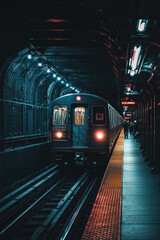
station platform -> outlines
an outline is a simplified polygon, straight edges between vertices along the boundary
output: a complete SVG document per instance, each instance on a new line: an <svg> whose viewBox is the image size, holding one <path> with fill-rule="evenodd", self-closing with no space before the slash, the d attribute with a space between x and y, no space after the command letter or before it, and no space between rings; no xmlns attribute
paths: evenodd
<svg viewBox="0 0 160 240"><path fill-rule="evenodd" d="M139 144L132 136L127 139L124 139L122 131L116 144L108 166L106 170L98 193L92 210L82 237L83 240L91 239L98 240L102 239L125 240L156 240L160 239L160 187L159 185L160 175L152 175L150 169L147 165L140 151Z"/></svg>

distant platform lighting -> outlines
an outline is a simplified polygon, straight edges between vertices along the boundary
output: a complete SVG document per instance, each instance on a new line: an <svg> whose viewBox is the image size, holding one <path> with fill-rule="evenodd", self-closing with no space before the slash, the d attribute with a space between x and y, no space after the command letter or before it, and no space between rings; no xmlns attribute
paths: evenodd
<svg viewBox="0 0 160 240"><path fill-rule="evenodd" d="M129 65L128 74L130 74L130 76L133 76L138 73L138 70L141 58L141 46L139 45L136 46L135 45L131 53L131 55L132 55L129 60Z"/></svg>
<svg viewBox="0 0 160 240"><path fill-rule="evenodd" d="M61 77L57 77L57 80L60 81L61 79Z"/></svg>
<svg viewBox="0 0 160 240"><path fill-rule="evenodd" d="M62 79L61 83L64 84L64 81Z"/></svg>
<svg viewBox="0 0 160 240"><path fill-rule="evenodd" d="M48 67L47 72L47 73L51 73L49 72L51 71Z"/></svg>
<svg viewBox="0 0 160 240"><path fill-rule="evenodd" d="M56 74L54 72L53 77L54 78L56 78Z"/></svg>
<svg viewBox="0 0 160 240"><path fill-rule="evenodd" d="M39 61L38 66L40 66L41 68L42 65L41 61L40 63Z"/></svg>
<svg viewBox="0 0 160 240"><path fill-rule="evenodd" d="M28 59L31 59L32 57L32 55L30 54L28 54Z"/></svg>
<svg viewBox="0 0 160 240"><path fill-rule="evenodd" d="M133 71L136 69L137 65L140 55L141 50L141 46L137 47L138 46L135 46L133 52L132 58L132 62L131 66Z"/></svg>
<svg viewBox="0 0 160 240"><path fill-rule="evenodd" d="M148 21L147 19L139 19L137 25L137 31L142 33L145 32L147 27Z"/></svg>
<svg viewBox="0 0 160 240"><path fill-rule="evenodd" d="M131 76L134 76L135 74L135 72L131 70L130 73Z"/></svg>
<svg viewBox="0 0 160 240"><path fill-rule="evenodd" d="M70 84L66 83L66 87L70 86L68 85Z"/></svg>

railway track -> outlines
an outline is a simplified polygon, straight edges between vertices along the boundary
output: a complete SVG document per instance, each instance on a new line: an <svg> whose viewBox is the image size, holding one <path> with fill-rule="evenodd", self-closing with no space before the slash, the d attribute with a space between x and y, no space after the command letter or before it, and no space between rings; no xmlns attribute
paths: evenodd
<svg viewBox="0 0 160 240"><path fill-rule="evenodd" d="M58 165L49 170L27 183L26 184L0 200L0 212L1 216L0 227L0 239L14 240L25 239L53 239L54 234L54 239L59 238L65 239L73 224L79 212L86 200L97 179L87 173L81 173L65 176L60 176L58 169Z"/></svg>
<svg viewBox="0 0 160 240"><path fill-rule="evenodd" d="M20 187L13 191L7 195L0 199L0 236L4 234L2 233L5 232L5 227L10 225L13 220L25 210L27 206L31 205L32 201L34 201L45 192L45 189L50 186L50 184L54 182L58 177L59 172L59 168L57 164L56 166L50 168L39 175L33 179L29 181Z"/></svg>

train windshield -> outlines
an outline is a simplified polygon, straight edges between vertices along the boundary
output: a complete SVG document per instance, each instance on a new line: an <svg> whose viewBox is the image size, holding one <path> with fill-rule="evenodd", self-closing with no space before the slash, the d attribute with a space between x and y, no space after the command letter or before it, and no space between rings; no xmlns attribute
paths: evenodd
<svg viewBox="0 0 160 240"><path fill-rule="evenodd" d="M53 125L66 125L67 123L67 106L56 106L54 107L53 118Z"/></svg>
<svg viewBox="0 0 160 240"><path fill-rule="evenodd" d="M105 116L105 107L103 106L93 106L92 109L92 124L95 125L105 125L106 121Z"/></svg>
<svg viewBox="0 0 160 240"><path fill-rule="evenodd" d="M75 125L84 125L85 123L85 108L83 107L77 107L74 109L74 113Z"/></svg>

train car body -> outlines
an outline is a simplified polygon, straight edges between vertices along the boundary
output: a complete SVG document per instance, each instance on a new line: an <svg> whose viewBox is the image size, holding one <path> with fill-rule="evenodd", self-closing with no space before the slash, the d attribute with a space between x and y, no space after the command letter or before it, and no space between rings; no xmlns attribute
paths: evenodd
<svg viewBox="0 0 160 240"><path fill-rule="evenodd" d="M100 97L95 95L82 93L83 94L68 94L60 97L56 99L52 102L51 110L50 129L50 141L52 145L52 149L56 156L56 161L66 161L66 159L76 159L75 156L79 156L83 155L87 161L102 161L98 159L106 158L111 151L115 141L122 127L123 120L119 113L110 105L107 101ZM68 158L65 156L69 156Z"/></svg>

